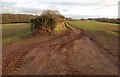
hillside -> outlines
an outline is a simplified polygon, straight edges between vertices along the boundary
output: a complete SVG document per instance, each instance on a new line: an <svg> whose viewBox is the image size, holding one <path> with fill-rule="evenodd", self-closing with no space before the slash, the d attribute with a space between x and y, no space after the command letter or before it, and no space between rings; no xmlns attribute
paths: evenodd
<svg viewBox="0 0 120 77"><path fill-rule="evenodd" d="M33 15L21 14L2 14L2 22L3 24L16 23L30 23L30 20L35 17Z"/></svg>

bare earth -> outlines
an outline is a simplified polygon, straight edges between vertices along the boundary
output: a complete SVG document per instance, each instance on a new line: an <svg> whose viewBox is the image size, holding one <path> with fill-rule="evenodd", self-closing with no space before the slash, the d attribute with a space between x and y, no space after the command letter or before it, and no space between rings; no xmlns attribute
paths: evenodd
<svg viewBox="0 0 120 77"><path fill-rule="evenodd" d="M73 30L69 30L57 35L53 34L49 35L38 35L29 39L27 39L21 42L22 43L17 43L3 46L3 73L4 75L8 74L17 75L117 75L118 73L117 57L114 56L116 56L110 49L103 46L92 36L87 33L83 30L77 30L71 31Z"/></svg>

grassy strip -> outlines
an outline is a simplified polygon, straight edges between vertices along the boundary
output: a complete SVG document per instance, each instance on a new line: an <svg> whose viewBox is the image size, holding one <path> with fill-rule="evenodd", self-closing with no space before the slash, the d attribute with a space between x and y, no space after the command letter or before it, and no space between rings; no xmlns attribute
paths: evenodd
<svg viewBox="0 0 120 77"><path fill-rule="evenodd" d="M2 38L7 38L15 35L21 32L30 30L30 24L28 23L17 23L15 24L2 24L2 34L3 34Z"/></svg>
<svg viewBox="0 0 120 77"><path fill-rule="evenodd" d="M90 32L93 32L99 35L99 34L104 36L108 36L113 37L111 36L116 36L119 34L117 32L113 32L113 30L117 30L118 29L118 25L117 24L105 23L101 22L87 21L67 21L74 26L74 27L83 29Z"/></svg>
<svg viewBox="0 0 120 77"><path fill-rule="evenodd" d="M14 43L15 42L20 41L24 38L28 38L28 37L32 36L33 32L29 31L25 31L27 32L21 32L17 34L10 37L6 38L3 39L2 42L3 45L8 44Z"/></svg>

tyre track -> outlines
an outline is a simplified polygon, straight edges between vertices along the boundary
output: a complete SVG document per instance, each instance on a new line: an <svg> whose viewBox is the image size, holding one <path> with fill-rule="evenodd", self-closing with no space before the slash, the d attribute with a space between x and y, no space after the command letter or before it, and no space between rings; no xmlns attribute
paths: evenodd
<svg viewBox="0 0 120 77"><path fill-rule="evenodd" d="M67 22L66 22L69 25L77 29L81 30L86 37L88 37L91 41L93 41L99 48L103 49L104 51L101 51L105 55L108 57L113 60L114 62L116 63L117 66L117 63L114 61L114 59L112 58L113 56L117 56L117 55L114 55L114 53L112 52L113 51L106 47L102 45L101 43L98 42L98 40L96 40L96 38L92 35L86 32L85 30L76 27ZM111 57L112 56L112 57Z"/></svg>
<svg viewBox="0 0 120 77"><path fill-rule="evenodd" d="M11 74L15 71L16 71L20 69L24 61L24 59L27 54L28 52L29 54L29 51L34 49L38 46L41 45L41 47L43 47L49 44L45 44L49 42L52 43L56 38L57 40L60 36L61 38L61 35L59 36L46 41L44 41L40 43L34 44L29 45L31 46L22 46L19 48L13 51L6 56L3 60L3 71L2 69L4 75L5 74ZM63 38L65 36L63 35L62 35ZM56 44L51 45L53 46Z"/></svg>
<svg viewBox="0 0 120 77"><path fill-rule="evenodd" d="M17 49L9 54L8 55L8 56L3 59L3 74L14 74L14 72L20 70L20 68L21 68L27 54L34 49L38 47L38 46L42 48L43 47L45 47L44 50L45 51L49 49L50 50L54 49L55 46L59 45L58 50L59 51L63 48L69 44L73 45L72 44L72 42L76 40L79 40L86 36L87 37L97 45L97 46L107 52L101 52L103 53L110 58L111 58L111 56L115 56L110 52L110 50L104 47L97 41L96 40L93 36L89 34L82 29L77 29L76 31L80 32L75 36L72 38L69 37L73 36L69 34L72 34L74 31L66 25L66 22L65 25L68 30L66 31L67 32L58 36L56 36L46 41L41 42L39 43L35 43L28 46L25 46L25 45ZM70 60L69 57L71 56L68 51L67 53L66 51L65 55L66 57L65 62L66 72L67 70L68 74L80 72L76 70L78 69L75 69L69 65L70 61L69 63ZM65 37L68 37L69 39L67 40L66 41ZM68 24L72 26L71 24L67 23ZM71 47L70 50L72 47L71 45ZM108 55L112 55L110 56ZM64 40L61 40L62 39Z"/></svg>

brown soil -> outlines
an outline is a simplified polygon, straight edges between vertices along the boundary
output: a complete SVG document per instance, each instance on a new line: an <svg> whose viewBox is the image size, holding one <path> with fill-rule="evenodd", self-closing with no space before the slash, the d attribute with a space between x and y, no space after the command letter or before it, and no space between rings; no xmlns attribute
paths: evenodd
<svg viewBox="0 0 120 77"><path fill-rule="evenodd" d="M53 34L49 35L38 35L29 39L25 40L20 43L10 44L12 45L7 45L3 46L3 73L4 75L8 74L17 75L117 75L118 73L118 67L116 58L113 56L117 56L108 48L107 48L97 41L94 37L83 30L80 30L79 29L72 31L73 30L68 30L62 33L57 35Z"/></svg>

